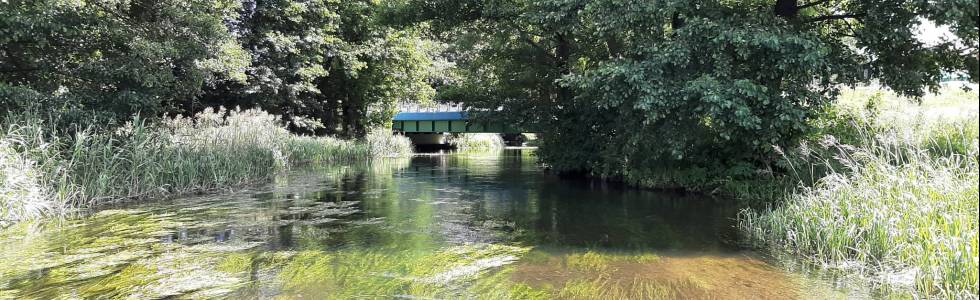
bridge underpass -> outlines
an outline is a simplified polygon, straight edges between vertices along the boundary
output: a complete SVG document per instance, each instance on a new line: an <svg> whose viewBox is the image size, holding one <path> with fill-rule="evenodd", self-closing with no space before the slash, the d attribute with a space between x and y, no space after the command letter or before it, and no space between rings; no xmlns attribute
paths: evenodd
<svg viewBox="0 0 980 300"><path fill-rule="evenodd" d="M519 136L522 131L501 122L485 122L470 120L468 113L456 107L450 106L444 106L433 108L401 108L393 119L392 130L407 135L415 145L442 145L446 143L446 137L452 133L495 133L502 134L506 141L508 136Z"/></svg>

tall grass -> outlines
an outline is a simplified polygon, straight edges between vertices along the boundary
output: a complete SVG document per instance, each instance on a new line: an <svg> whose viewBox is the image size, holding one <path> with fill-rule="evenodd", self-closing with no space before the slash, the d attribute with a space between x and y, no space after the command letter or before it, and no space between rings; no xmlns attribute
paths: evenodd
<svg viewBox="0 0 980 300"><path fill-rule="evenodd" d="M790 195L783 205L763 211L746 210L739 215L739 226L752 244L802 256L819 265L843 267L870 275L888 286L907 284L918 297L976 298L978 286L978 152L978 120L975 115L951 121L926 116L918 118L850 118L848 137L824 136L819 140L784 153L786 162L802 183L817 177L813 184L804 184L797 193Z"/></svg>
<svg viewBox="0 0 980 300"><path fill-rule="evenodd" d="M404 156L413 153L413 146L410 139L402 135L393 135L393 132L389 129L374 129L367 135L365 140L370 156L375 157L391 157Z"/></svg>
<svg viewBox="0 0 980 300"><path fill-rule="evenodd" d="M505 143L503 139L499 134L493 133L458 133L450 136L447 142L458 150L461 151L494 151L503 149L505 147Z"/></svg>
<svg viewBox="0 0 980 300"><path fill-rule="evenodd" d="M0 226L22 220L62 214L77 208L130 199L141 199L217 188L265 180L292 165L304 163L326 163L383 156L395 156L410 153L411 146L408 139L382 131L374 132L363 141L350 141L324 137L298 136L287 131L278 117L257 109L229 111L222 108L205 110L191 118L173 117L154 124L135 118L124 126L110 131L94 127L76 129L71 136L52 126L53 122L32 115L11 115L3 120L0 136Z"/></svg>

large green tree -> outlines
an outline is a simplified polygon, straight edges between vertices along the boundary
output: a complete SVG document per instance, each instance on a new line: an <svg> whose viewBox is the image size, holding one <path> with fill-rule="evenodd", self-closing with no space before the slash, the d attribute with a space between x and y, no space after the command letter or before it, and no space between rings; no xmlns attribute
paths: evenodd
<svg viewBox="0 0 980 300"><path fill-rule="evenodd" d="M977 3L973 1L851 1L845 0L623 1L547 0L434 1L408 1L392 10L404 22L425 22L448 34L459 48L449 54L462 68L463 80L440 91L442 97L467 101L471 106L485 110L504 109L498 117L517 116L514 120L543 133L542 159L561 171L584 172L601 176L626 176L636 180L665 169L748 170L769 157L772 145L791 144L807 131L809 122L836 98L840 86L876 80L903 95L918 96L937 87L944 72L966 71L977 80ZM958 38L929 46L918 40L916 32L924 21L949 26Z"/></svg>
<svg viewBox="0 0 980 300"><path fill-rule="evenodd" d="M433 73L432 55L438 44L420 37L418 28L393 29L378 22L378 12L381 6L373 1L344 1L322 0L305 1L285 0L245 1L239 18L233 25L243 47L251 53L252 61L245 82L223 82L210 89L204 102L209 105L228 104L263 107L292 119L296 129L313 129L316 133L361 137L369 127L388 125L397 103L427 101L435 93L428 81ZM310 127L302 124L318 124L323 125Z"/></svg>
<svg viewBox="0 0 980 300"><path fill-rule="evenodd" d="M31 106L46 110L64 110L84 113L82 117L89 118L92 114L105 116L107 120L117 120L138 113L154 115L172 111L179 105L195 100L206 83L221 80L244 80L243 71L248 62L245 54L232 37L224 23L236 14L239 2L230 0L192 0L186 1L120 0L67 1L59 0L0 1L0 106L9 111L26 109Z"/></svg>
<svg viewBox="0 0 980 300"><path fill-rule="evenodd" d="M380 5L377 1L297 0L102 0L86 1L42 0L22 1L0 1L0 106L8 111L39 109L60 115L62 121L75 122L84 119L119 121L138 113L150 117L174 113L190 114L209 106L261 107L286 116L295 129L353 137L363 136L369 127L386 125L393 115L397 103L427 101L434 93L431 82L436 76L433 55L441 44L421 38L422 27L392 28L378 21Z"/></svg>

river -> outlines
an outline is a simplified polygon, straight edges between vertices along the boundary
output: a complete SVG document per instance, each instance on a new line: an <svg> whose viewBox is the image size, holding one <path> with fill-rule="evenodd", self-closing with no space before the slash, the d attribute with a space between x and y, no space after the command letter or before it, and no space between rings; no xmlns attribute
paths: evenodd
<svg viewBox="0 0 980 300"><path fill-rule="evenodd" d="M635 190L594 181L560 180L537 167L533 150L511 150L498 154L429 155L339 166L295 169L267 184L218 193L102 208L70 220L22 223L0 231L0 299L109 298L349 299L353 298L490 299L604 299L685 298L748 299L876 298L864 285L809 272L738 246L734 218L738 210L730 201L692 194Z"/></svg>

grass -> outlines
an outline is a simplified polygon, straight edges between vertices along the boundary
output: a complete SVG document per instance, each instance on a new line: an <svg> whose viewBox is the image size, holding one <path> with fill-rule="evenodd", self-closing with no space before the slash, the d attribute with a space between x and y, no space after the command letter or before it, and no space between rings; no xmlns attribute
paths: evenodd
<svg viewBox="0 0 980 300"><path fill-rule="evenodd" d="M797 148L784 151L784 160L801 185L797 191L789 194L781 205L768 209L743 211L739 217L739 226L753 245L800 256L817 265L846 269L868 275L887 288L898 287L919 297L976 298L978 287L978 168L978 144L977 93L968 98L954 92L941 102L973 108L964 113L962 109L946 110L941 107L916 106L887 95L872 92L863 114L854 110L859 100L845 99L839 107L852 111L834 126L828 126L828 133ZM886 108L876 112L875 106Z"/></svg>
<svg viewBox="0 0 980 300"><path fill-rule="evenodd" d="M137 117L122 127L109 131L103 128L75 128L73 134L65 134L66 128L53 128L52 122L36 115L24 114L7 116L0 125L0 212L0 226L23 220L64 215L79 208L126 200L151 198L212 189L266 180L293 165L309 163L328 163L375 157L404 155L411 152L410 140L381 130L373 132L363 141L352 141L323 137L298 136L287 131L279 117L260 110L227 110L222 108L205 110L192 118L174 117L153 124Z"/></svg>
<svg viewBox="0 0 980 300"><path fill-rule="evenodd" d="M505 143L503 139L499 134L491 133L462 133L449 136L448 143L460 151L496 151L505 148Z"/></svg>

